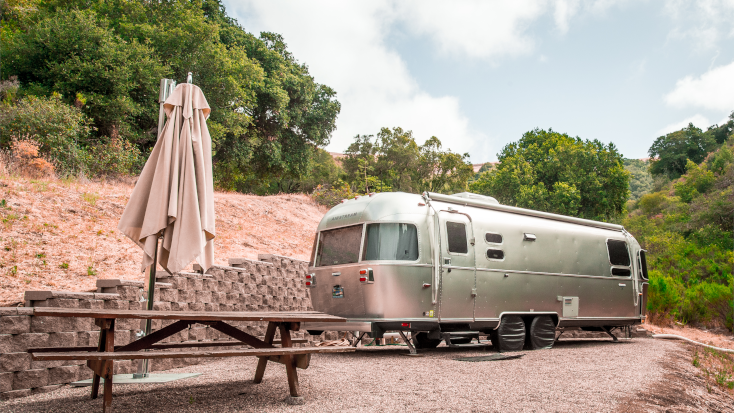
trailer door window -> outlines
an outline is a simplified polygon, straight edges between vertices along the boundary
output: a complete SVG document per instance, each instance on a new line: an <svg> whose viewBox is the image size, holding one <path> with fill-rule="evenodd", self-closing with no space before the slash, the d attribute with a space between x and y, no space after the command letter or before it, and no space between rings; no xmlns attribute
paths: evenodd
<svg viewBox="0 0 734 413"><path fill-rule="evenodd" d="M639 264L641 271L642 278L646 280L648 279L648 274L646 260L646 252L643 250L639 252Z"/></svg>
<svg viewBox="0 0 734 413"><path fill-rule="evenodd" d="M362 233L363 225L356 225L321 232L316 256L315 267L354 263L358 262Z"/></svg>
<svg viewBox="0 0 734 413"><path fill-rule="evenodd" d="M609 256L609 260L612 265L626 266L629 267L630 265L630 257L628 251L626 241L614 240L609 239L607 242Z"/></svg>
<svg viewBox="0 0 734 413"><path fill-rule="evenodd" d="M500 244L503 242L503 238L501 234L495 233L486 233L485 235L485 239L487 243L493 243Z"/></svg>
<svg viewBox="0 0 734 413"><path fill-rule="evenodd" d="M378 224L368 224L365 234L363 260L397 260L414 261L418 259L418 242L416 226L412 224L396 223L380 223Z"/></svg>
<svg viewBox="0 0 734 413"><path fill-rule="evenodd" d="M459 253L464 254L468 253L468 249L466 231L465 224L454 222L446 222L446 228L448 244L448 251L451 253Z"/></svg>

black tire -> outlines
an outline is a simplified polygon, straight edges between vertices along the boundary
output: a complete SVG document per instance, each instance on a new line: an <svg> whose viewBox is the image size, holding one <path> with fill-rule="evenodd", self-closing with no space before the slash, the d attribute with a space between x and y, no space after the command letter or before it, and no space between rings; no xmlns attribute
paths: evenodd
<svg viewBox="0 0 734 413"><path fill-rule="evenodd" d="M439 345L442 340L440 339L432 339L428 338L428 334L424 332L420 332L413 335L413 343L416 349L431 349L435 348Z"/></svg>
<svg viewBox="0 0 734 413"><path fill-rule="evenodd" d="M555 340L555 324L550 316L537 316L532 321L530 325L528 341L529 339L530 348L534 350L543 349L551 349Z"/></svg>
<svg viewBox="0 0 734 413"><path fill-rule="evenodd" d="M514 315L508 315L503 317L495 334L492 335L492 343L499 352L503 352L522 351L525 341L526 334L524 321L520 316Z"/></svg>

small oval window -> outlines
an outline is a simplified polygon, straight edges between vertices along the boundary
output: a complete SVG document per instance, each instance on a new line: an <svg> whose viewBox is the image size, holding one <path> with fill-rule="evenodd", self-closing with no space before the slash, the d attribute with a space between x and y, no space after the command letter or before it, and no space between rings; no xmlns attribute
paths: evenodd
<svg viewBox="0 0 734 413"><path fill-rule="evenodd" d="M504 259L504 254L503 250L495 249L488 249L487 252L487 258L492 259L500 260Z"/></svg>
<svg viewBox="0 0 734 413"><path fill-rule="evenodd" d="M501 244L503 240L503 239L501 234L491 233L487 233L486 232L485 237L486 242L491 243L496 243Z"/></svg>
<svg viewBox="0 0 734 413"><path fill-rule="evenodd" d="M617 276L628 277L630 276L631 272L629 269L617 268L612 268L611 272L613 276Z"/></svg>

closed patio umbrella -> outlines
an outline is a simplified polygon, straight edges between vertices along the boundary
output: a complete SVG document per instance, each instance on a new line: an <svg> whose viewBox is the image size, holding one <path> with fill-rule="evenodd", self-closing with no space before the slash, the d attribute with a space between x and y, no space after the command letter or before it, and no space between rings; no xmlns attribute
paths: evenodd
<svg viewBox="0 0 734 413"><path fill-rule="evenodd" d="M162 105L168 118L160 133L155 146L143 169L118 225L118 229L143 249L142 272L150 265L150 277L147 288L147 310L153 310L156 266L160 264L169 273L180 272L195 259L205 272L213 264L213 240L215 236L215 224L211 151L211 139L205 122L211 110L200 88L190 83L185 83L177 86ZM148 360L142 360L134 379L148 378ZM151 334L151 320L145 320L144 335ZM169 85L169 80L163 79L161 85L162 101L164 97L164 85ZM159 252L158 239L163 238Z"/></svg>
<svg viewBox="0 0 734 413"><path fill-rule="evenodd" d="M184 83L177 86L171 95L165 100L164 107L168 119L147 162L144 167L118 225L118 229L143 249L142 271L154 263L159 236L163 239L157 262L169 273L181 271L195 259L205 271L213 264L213 240L215 236L215 224L211 151L211 139L205 122L211 110L200 88L192 84Z"/></svg>

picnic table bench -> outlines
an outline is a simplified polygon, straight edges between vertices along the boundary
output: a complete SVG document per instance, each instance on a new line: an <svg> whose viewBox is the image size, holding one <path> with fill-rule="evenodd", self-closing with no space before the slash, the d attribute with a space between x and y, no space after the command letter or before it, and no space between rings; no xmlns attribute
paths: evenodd
<svg viewBox="0 0 734 413"><path fill-rule="evenodd" d="M71 317L93 318L101 330L98 347L61 347L28 349L34 361L63 360L87 360L87 364L94 372L91 391L92 399L98 398L100 378L104 378L104 395L103 412L111 412L114 360L177 358L257 356L259 359L253 382L261 383L268 361L285 364L291 399L300 397L296 368L308 368L311 353L330 353L355 351L353 347L292 347L293 343L306 341L291 339L291 331L299 331L301 322L345 322L345 319L317 312L203 312L88 309L48 308L34 308L34 316ZM175 322L126 345L118 346L114 345L115 322L116 318L174 320ZM204 324L231 337L236 341L212 342L156 343L196 323ZM228 323L236 321L257 321L268 322L266 333L262 339L247 333ZM184 348L233 346L248 345L253 348L195 351L180 351L176 349ZM280 340L274 340L276 330L280 330Z"/></svg>

